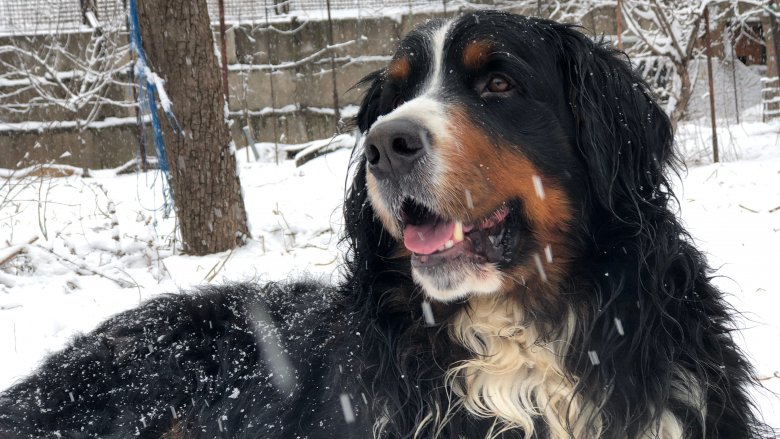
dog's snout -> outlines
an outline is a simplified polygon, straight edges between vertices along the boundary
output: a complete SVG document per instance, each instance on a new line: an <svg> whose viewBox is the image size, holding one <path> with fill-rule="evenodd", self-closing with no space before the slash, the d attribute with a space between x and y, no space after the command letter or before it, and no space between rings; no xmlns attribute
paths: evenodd
<svg viewBox="0 0 780 439"><path fill-rule="evenodd" d="M418 123L409 119L399 119L380 123L371 129L365 141L365 155L370 170L376 178L398 177L408 174L413 170L416 163L427 154L430 148L431 138L430 132Z"/></svg>

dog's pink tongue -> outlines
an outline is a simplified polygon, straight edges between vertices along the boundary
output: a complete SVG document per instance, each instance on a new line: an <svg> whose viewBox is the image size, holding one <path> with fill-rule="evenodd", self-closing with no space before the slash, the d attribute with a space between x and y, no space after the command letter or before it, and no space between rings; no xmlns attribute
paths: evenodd
<svg viewBox="0 0 780 439"><path fill-rule="evenodd" d="M425 255L431 254L444 245L449 240L453 238L455 226L454 222L418 225L407 224L404 229L404 244L406 248L414 253Z"/></svg>

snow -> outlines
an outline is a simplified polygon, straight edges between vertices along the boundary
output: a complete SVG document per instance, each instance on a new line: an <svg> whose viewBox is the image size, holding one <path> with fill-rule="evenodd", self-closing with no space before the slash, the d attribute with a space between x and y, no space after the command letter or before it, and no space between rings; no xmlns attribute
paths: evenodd
<svg viewBox="0 0 780 439"><path fill-rule="evenodd" d="M327 46L321 49L296 61L286 61L275 64L232 64L227 67L231 71L244 71L271 70L273 71L298 67L307 63L318 59L329 54L335 50L350 46L356 43L355 39Z"/></svg>
<svg viewBox="0 0 780 439"><path fill-rule="evenodd" d="M597 366L601 363L600 362L598 355L596 351L590 350L589 352L588 350L588 355L589 359L592 364L592 365Z"/></svg>
<svg viewBox="0 0 780 439"><path fill-rule="evenodd" d="M132 115L127 117L107 117L99 121L70 120L64 121L53 121L49 122L35 121L15 122L13 123L0 121L0 132L6 131L15 132L19 131L38 132L42 132L46 130L59 129L89 128L100 129L119 126L136 125L138 119ZM149 116L144 116L144 122L150 121Z"/></svg>
<svg viewBox="0 0 780 439"><path fill-rule="evenodd" d="M167 114L171 114L173 112L172 103L166 92L164 87L165 81L147 66L138 59L136 69L136 74L138 74L138 69L143 69L144 73L143 74L149 83L155 86L163 111Z"/></svg>
<svg viewBox="0 0 780 439"><path fill-rule="evenodd" d="M401 1L395 0L391 2L385 2L380 6L365 6L342 8L335 7L329 12L333 20L356 19L365 19L376 17L389 18L399 23L406 17L410 15L410 9L416 14L433 13L442 11L442 6L437 1L433 3L415 0L411 1ZM288 23L294 17L297 22L304 23L311 21L325 21L329 18L327 8L317 9L307 9L291 10L289 14L271 15L247 10L240 16L231 16L226 12L226 23L230 26L266 24L266 22L275 23ZM471 3L471 6L477 7L482 6ZM455 9L452 5L447 10ZM261 6L257 11L264 11Z"/></svg>
<svg viewBox="0 0 780 439"><path fill-rule="evenodd" d="M780 280L777 275L780 262L780 125L749 122L729 127L721 119L718 137L721 147L721 158L727 162L713 164L709 155L704 155L703 150L710 141L709 121L698 124L687 124L681 127L684 152L689 162L699 164L689 166L688 172L677 191L685 224L700 248L706 252L711 266L717 270L714 283L730 296L726 298L742 315L740 321L742 327L740 343L755 362L759 378L771 377L780 370L780 352L776 347L780 337L780 320L776 311L780 308ZM756 391L761 402L763 411L774 427L780 427L780 398L765 391ZM773 392L780 392L780 377L762 381Z"/></svg>
<svg viewBox="0 0 780 439"><path fill-rule="evenodd" d="M431 326L435 326L436 322L435 323L435 318L430 303L427 301L423 301L421 306L423 311L423 315L426 325Z"/></svg>
<svg viewBox="0 0 780 439"><path fill-rule="evenodd" d="M614 321L616 329L619 334L619 335L623 336L625 333L624 334L624 329L622 324L622 320L616 317L615 319L614 317Z"/></svg>
<svg viewBox="0 0 780 439"><path fill-rule="evenodd" d="M534 188L536 194L540 199L544 199L545 197L543 185L541 178L537 175L533 175L532 180Z"/></svg>
<svg viewBox="0 0 780 439"><path fill-rule="evenodd" d="M248 116L265 116L271 114L275 114L292 113L297 111L301 108L296 104L290 104L280 107L265 107L259 110L252 110L248 112ZM241 116L245 113L242 111L233 111L229 112L230 116Z"/></svg>
<svg viewBox="0 0 780 439"><path fill-rule="evenodd" d="M291 159L281 162L246 162L246 151L238 151L240 177L253 238L246 246L229 252L199 257L182 255L172 251L174 218L163 218L159 175L155 172L133 175L117 175L113 170L89 171L89 177L78 175L54 178L32 174L0 182L0 256L7 256L21 244L27 250L0 269L0 359L0 390L27 375L45 355L61 348L75 333L88 331L110 315L135 306L152 296L199 284L249 280L266 281L309 273L326 281L337 281L339 260L338 235L342 225L341 208L351 150L340 149L295 168ZM722 163L711 164L709 123L705 119L680 125L678 139L689 168L676 183L682 218L699 246L717 270L716 284L727 294L729 302L741 312L739 341L756 365L757 373L769 390L780 393L780 378L772 378L780 368L780 351L776 348L780 335L780 279L777 275L780 252L780 125L749 121L735 126L719 120ZM770 424L780 428L780 399L765 390L754 391ZM341 396L345 417L354 416L350 395ZM278 365L274 370L283 376L286 368L284 355L276 353ZM553 255L535 255L540 268ZM433 313L423 310L426 321L434 321ZM617 319L616 328L622 334L623 324Z"/></svg>
<svg viewBox="0 0 780 439"><path fill-rule="evenodd" d="M751 109L750 106L761 102L762 73L753 66L749 67L740 62L732 64L729 59L724 61L713 57L713 80L715 96L716 117L736 120L737 113L741 118L746 112L751 113L762 108ZM689 65L691 80L693 84L692 96L687 109L687 117L691 119L706 118L709 122L710 112L709 87L707 72L706 60L699 59L691 61ZM738 87L735 94L734 85L735 79Z"/></svg>
<svg viewBox="0 0 780 439"><path fill-rule="evenodd" d="M200 257L175 254L170 250L174 218L163 218L159 175L155 173L116 176L113 171L93 171L91 179L75 176L60 178L28 177L9 187L0 182L0 247L24 243L34 236L40 236L39 242L29 246L27 253L6 264L0 272L0 359L0 388L4 388L25 375L48 353L60 348L77 332L88 331L110 315L135 306L152 296L199 284L249 280L263 281L287 277L291 273L310 273L328 280L337 272L336 232L341 228L341 206L350 151L345 149L326 155L296 169L290 160L277 166L270 163L241 163L241 179L253 237L247 245L234 251ZM116 208L115 214L108 213L111 202ZM4 201L9 193L16 203ZM241 160L247 155L239 150Z"/></svg>
<svg viewBox="0 0 780 439"><path fill-rule="evenodd" d="M351 400L348 394L340 394L340 402L346 423L351 423L355 422L355 417L354 413L352 409L352 405Z"/></svg>

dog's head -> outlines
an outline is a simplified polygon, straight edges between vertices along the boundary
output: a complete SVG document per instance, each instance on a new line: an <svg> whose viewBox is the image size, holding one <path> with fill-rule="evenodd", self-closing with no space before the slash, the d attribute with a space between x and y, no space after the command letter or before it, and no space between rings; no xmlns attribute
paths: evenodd
<svg viewBox="0 0 780 439"><path fill-rule="evenodd" d="M358 172L347 209L358 205L362 221L371 221L375 240L387 234L394 239L377 244L376 253L382 255L392 249L410 259L414 281L431 297L444 302L476 294L500 294L522 285L561 281L574 263L594 251L593 241L605 224L623 224L627 230L643 221L644 204L651 203L665 184L662 165L671 158L671 128L667 117L649 96L646 87L618 52L591 41L571 26L499 12L480 11L449 21L430 21L404 38L388 67L363 80L368 88L358 116L358 127L364 135Z"/></svg>

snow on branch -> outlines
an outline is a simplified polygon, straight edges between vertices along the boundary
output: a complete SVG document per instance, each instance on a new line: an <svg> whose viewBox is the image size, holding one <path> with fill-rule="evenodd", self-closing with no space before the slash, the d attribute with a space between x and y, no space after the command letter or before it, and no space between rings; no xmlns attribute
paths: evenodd
<svg viewBox="0 0 780 439"><path fill-rule="evenodd" d="M639 38L641 45L633 50L638 51L644 49L657 56L669 57L676 64L688 62L692 57L699 31L703 9L700 3L709 3L705 1L700 2L684 0L676 0L666 1L661 4L656 0L626 0L622 2L624 19L630 31Z"/></svg>
<svg viewBox="0 0 780 439"><path fill-rule="evenodd" d="M355 40L350 40L344 42L327 45L323 48L307 56L295 61L288 61L277 64L233 64L228 67L230 71L266 71L264 70L274 71L299 67L319 59L333 51L339 49L355 44Z"/></svg>

